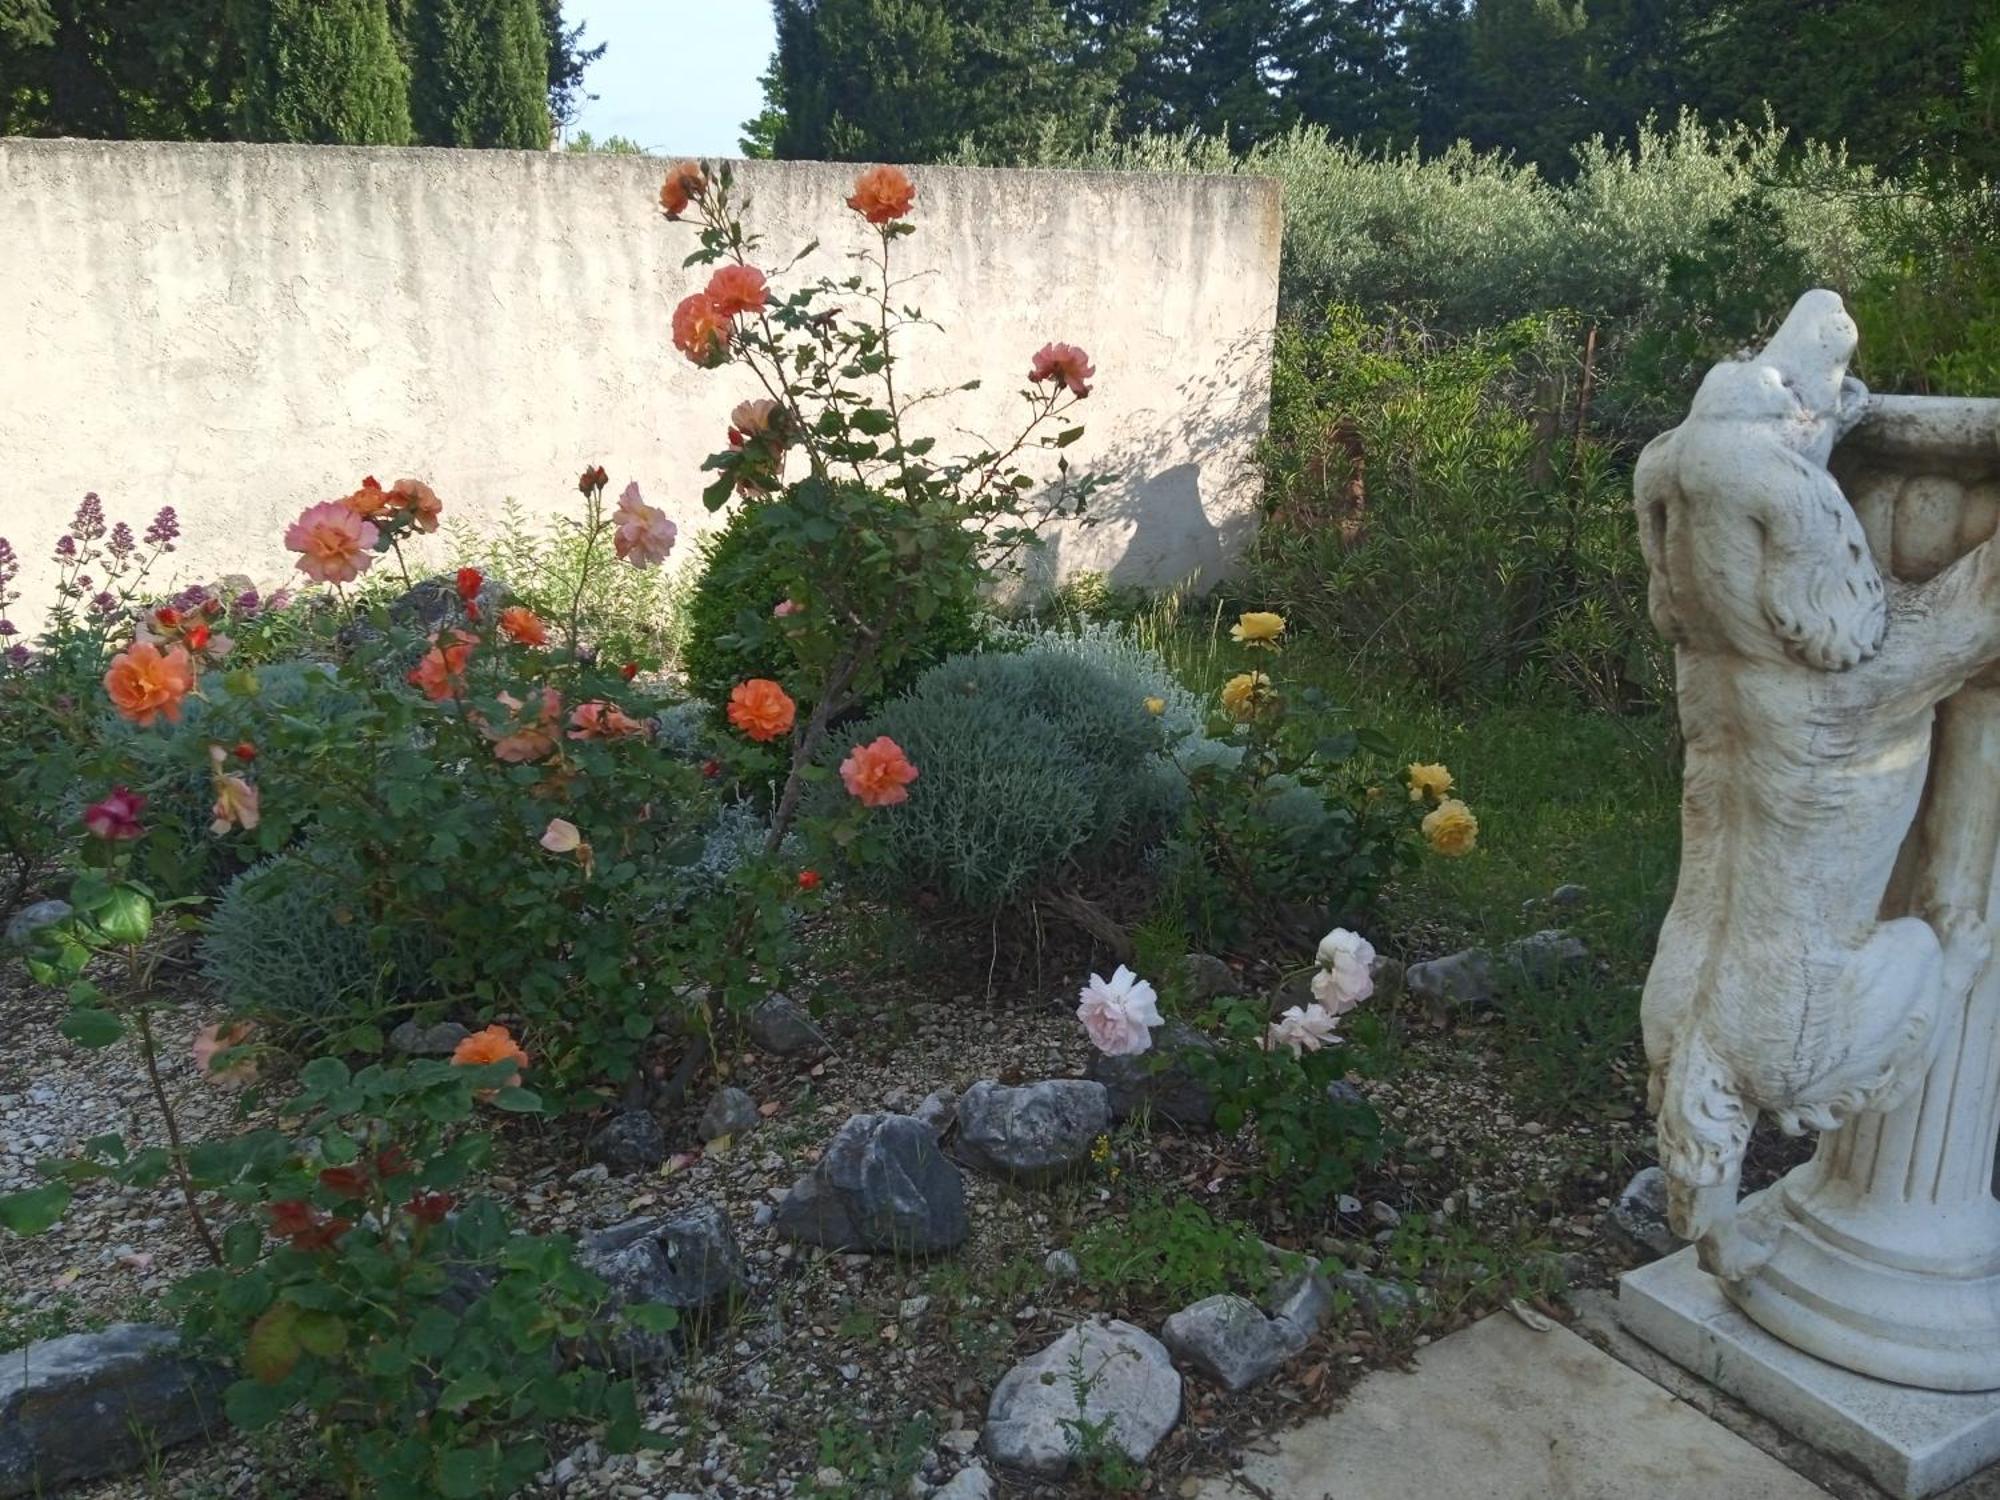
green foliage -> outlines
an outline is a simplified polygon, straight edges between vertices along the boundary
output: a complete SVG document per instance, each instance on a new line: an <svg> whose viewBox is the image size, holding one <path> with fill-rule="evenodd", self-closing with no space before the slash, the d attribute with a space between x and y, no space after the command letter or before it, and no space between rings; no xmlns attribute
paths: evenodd
<svg viewBox="0 0 2000 1500"><path fill-rule="evenodd" d="M1202 701L1179 680L1158 653L1142 643L1128 626L1118 621L1095 620L1083 614L1063 624L1043 627L1032 620L1015 624L995 622L987 631L988 648L1036 657L1075 659L1116 683L1116 695L1123 701L1158 700L1157 720L1169 740L1194 732L1206 719Z"/></svg>
<svg viewBox="0 0 2000 1500"><path fill-rule="evenodd" d="M1363 667L1402 672L1453 703L1558 689L1605 708L1661 701L1667 690L1664 655L1644 609L1644 572L1631 525L1627 474L1609 452L1576 437L1581 355L1575 326L1542 319L1460 339L1436 339L1404 321L1375 326L1352 312L1334 308L1320 334L1289 326L1281 335L1269 443L1269 520L1258 544L1253 572L1259 594L1282 602L1297 627L1333 639Z"/></svg>
<svg viewBox="0 0 2000 1500"><path fill-rule="evenodd" d="M755 503L736 508L723 527L702 539L699 572L687 597L680 663L692 692L711 703L722 704L737 683L752 678L798 681L796 656L784 623L772 617L773 607L786 598L786 540L775 524L783 516ZM978 607L973 591L974 577L969 570L955 575L959 586L930 597L930 617L912 619L914 640L892 671L884 673L871 693L882 698L903 691L924 671L954 653L971 649L978 643ZM801 690L801 702L812 702Z"/></svg>
<svg viewBox="0 0 2000 1500"><path fill-rule="evenodd" d="M266 1014L323 1025L347 1017L372 1020L396 1004L421 999L430 954L419 929L372 924L352 894L361 883L359 867L352 853L322 841L274 856L234 877L206 917L200 951L202 970L230 1010L240 1014Z"/></svg>
<svg viewBox="0 0 2000 1500"><path fill-rule="evenodd" d="M653 668L679 658L688 628L688 571L590 565L588 537L566 516L552 527L536 523L516 501L508 500L497 525L481 530L456 522L446 525L452 566L474 566L507 586L513 598L529 606L555 630L567 630L573 614L578 638L610 665L633 661Z"/></svg>
<svg viewBox="0 0 2000 1500"><path fill-rule="evenodd" d="M232 107L233 133L246 140L362 144L407 144L412 138L408 71L399 53L385 0L227 0L226 21L229 43L241 60L241 73Z"/></svg>
<svg viewBox="0 0 2000 1500"><path fill-rule="evenodd" d="M543 150L550 140L550 45L539 0L408 0L407 38L411 60L409 98L416 139L430 145Z"/></svg>
<svg viewBox="0 0 2000 1500"><path fill-rule="evenodd" d="M1261 1240L1246 1224L1216 1218L1198 1203L1182 1196L1174 1199L1145 1199L1133 1204L1126 1214L1097 1219L1080 1235L1073 1247L1084 1284L1112 1299L1136 1295L1177 1307L1223 1292L1254 1294L1262 1289L1268 1264Z"/></svg>
<svg viewBox="0 0 2000 1500"><path fill-rule="evenodd" d="M1158 835L1166 812L1156 767L1164 741L1158 720L1146 711L1142 697L1081 658L1057 653L962 655L940 663L843 741L863 744L886 734L922 769L908 802L880 821L881 855L868 877L887 891L935 893L963 912L985 914L1103 870L1115 856L1134 854Z"/></svg>
<svg viewBox="0 0 2000 1500"><path fill-rule="evenodd" d="M2000 214L1991 189L1943 188L1927 194L1887 196L1873 204L1872 219L1890 262L1866 280L1849 304L1861 331L1858 372L1878 389L1967 396L2000 396Z"/></svg>

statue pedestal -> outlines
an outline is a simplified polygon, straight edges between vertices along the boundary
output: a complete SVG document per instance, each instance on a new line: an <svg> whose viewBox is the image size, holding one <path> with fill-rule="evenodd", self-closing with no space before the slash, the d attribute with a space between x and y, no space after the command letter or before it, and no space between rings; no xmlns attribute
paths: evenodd
<svg viewBox="0 0 2000 1500"><path fill-rule="evenodd" d="M1811 1356L1763 1330L1723 1294L1720 1281L1700 1270L1690 1248L1621 1277L1618 1294L1620 1322L1637 1338L1774 1423L1864 1472L1897 1500L1925 1500L2000 1459L2000 1392L1964 1393L1923 1390L1861 1375Z"/></svg>

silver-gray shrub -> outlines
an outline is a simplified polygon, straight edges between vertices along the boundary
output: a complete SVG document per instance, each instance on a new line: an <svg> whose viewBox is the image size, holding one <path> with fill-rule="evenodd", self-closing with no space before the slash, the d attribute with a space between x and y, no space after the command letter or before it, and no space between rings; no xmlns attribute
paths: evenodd
<svg viewBox="0 0 2000 1500"><path fill-rule="evenodd" d="M989 652L952 657L926 672L906 695L889 703L839 744L865 743L882 734L894 739L920 769L907 802L880 815L876 826L890 847L867 876L885 894L933 893L964 913L983 914L1088 877L1118 856L1144 849L1162 835L1172 811L1171 788L1157 773L1166 739L1160 718L1147 711L1139 686L1074 653L1057 649L1017 653Z"/></svg>

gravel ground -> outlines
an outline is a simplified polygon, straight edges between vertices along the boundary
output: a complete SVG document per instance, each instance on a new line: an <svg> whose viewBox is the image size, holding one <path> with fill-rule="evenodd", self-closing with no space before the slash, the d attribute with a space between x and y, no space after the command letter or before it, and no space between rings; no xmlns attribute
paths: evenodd
<svg viewBox="0 0 2000 1500"><path fill-rule="evenodd" d="M747 1258L752 1293L741 1317L647 1391L648 1424L673 1442L669 1452L607 1457L586 1443L561 1456L538 1493L582 1497L718 1496L728 1500L859 1500L944 1480L973 1455L988 1393L1005 1368L1095 1310L1154 1327L1174 1306L1136 1290L1115 1302L1044 1268L1045 1259L1145 1195L1204 1201L1217 1216L1247 1219L1272 1248L1325 1255L1425 1286L1422 1315L1385 1329L1359 1307L1343 1312L1284 1373L1233 1398L1189 1379L1186 1419L1151 1461L1149 1492L1175 1496L1254 1432L1332 1403L1355 1378L1483 1312L1556 1283L1600 1284L1632 1261L1604 1227L1616 1191L1649 1154L1648 1128L1636 1106L1583 1124L1523 1117L1505 1094L1488 1024L1411 1028L1395 1080L1365 1085L1400 1141L1331 1224L1297 1224L1275 1203L1247 1199L1245 1143L1200 1137L1120 1135L1110 1159L1089 1177L1043 1190L1012 1189L968 1174L972 1237L959 1255L924 1266L781 1244L768 1227L770 1208L854 1111L911 1108L932 1089L1083 1074L1089 1056L1072 1014L1076 978L1054 962L982 998L983 984L825 976L818 991L837 1050L820 1063L793 1065L749 1053L729 1059L730 1079L766 1107L767 1120L723 1149L697 1150L700 1097L665 1125L676 1155L658 1175L620 1179L586 1163L587 1122L509 1124L492 1190L511 1199L528 1229L576 1233L706 1200L725 1208ZM57 1230L34 1241L0 1241L11 1295L0 1345L152 1312L169 1283L201 1262L171 1187L135 1194L92 1183ZM0 1190L29 1184L33 1162L111 1130L150 1143L159 1130L135 1048L86 1053L56 1033L61 997L29 986L17 968L0 979L0 1029L13 1043L0 1058ZM287 1478L309 1434L167 1453L153 1472L81 1491L92 1498L313 1495ZM160 1029L165 1082L195 1137L236 1128L236 1102L196 1080L187 1047L207 1012L198 997L166 1013ZM1082 1489L1002 1483L1004 1494L1060 1497Z"/></svg>

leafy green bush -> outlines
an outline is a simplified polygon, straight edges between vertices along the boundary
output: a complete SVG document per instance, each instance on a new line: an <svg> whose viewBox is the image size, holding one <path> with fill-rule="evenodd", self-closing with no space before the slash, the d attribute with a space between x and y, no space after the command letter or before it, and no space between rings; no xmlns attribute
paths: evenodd
<svg viewBox="0 0 2000 1500"><path fill-rule="evenodd" d="M1015 903L1148 842L1160 831L1168 812L1154 768L1163 750L1163 730L1138 691L1089 662L1064 654L1037 651L1020 654L986 653L954 656L927 671L909 693L887 704L841 744L888 736L922 769L906 804L879 824L887 855L872 866L871 877L887 890L936 892L961 909L982 914Z"/></svg>
<svg viewBox="0 0 2000 1500"><path fill-rule="evenodd" d="M786 597L785 567L768 507L745 504L701 543L701 569L688 595L680 660L692 692L711 703L723 703L736 683L755 677L790 682L799 678L794 650L772 615L773 608ZM937 600L917 646L881 683L878 696L889 697L907 688L925 670L954 653L972 650L979 644L978 609L968 573L964 589Z"/></svg>
<svg viewBox="0 0 2000 1500"><path fill-rule="evenodd" d="M1334 308L1317 333L1293 324L1280 331L1267 462L1267 520L1252 559L1252 585L1262 597L1281 602L1296 628L1331 638L1361 666L1415 681L1454 702L1561 689L1601 707L1660 702L1667 691L1665 659L1644 608L1644 572L1631 519L1627 473L1615 455L1578 433L1577 329L1547 317L1461 338L1437 338L1403 320L1374 324L1352 309Z"/></svg>

